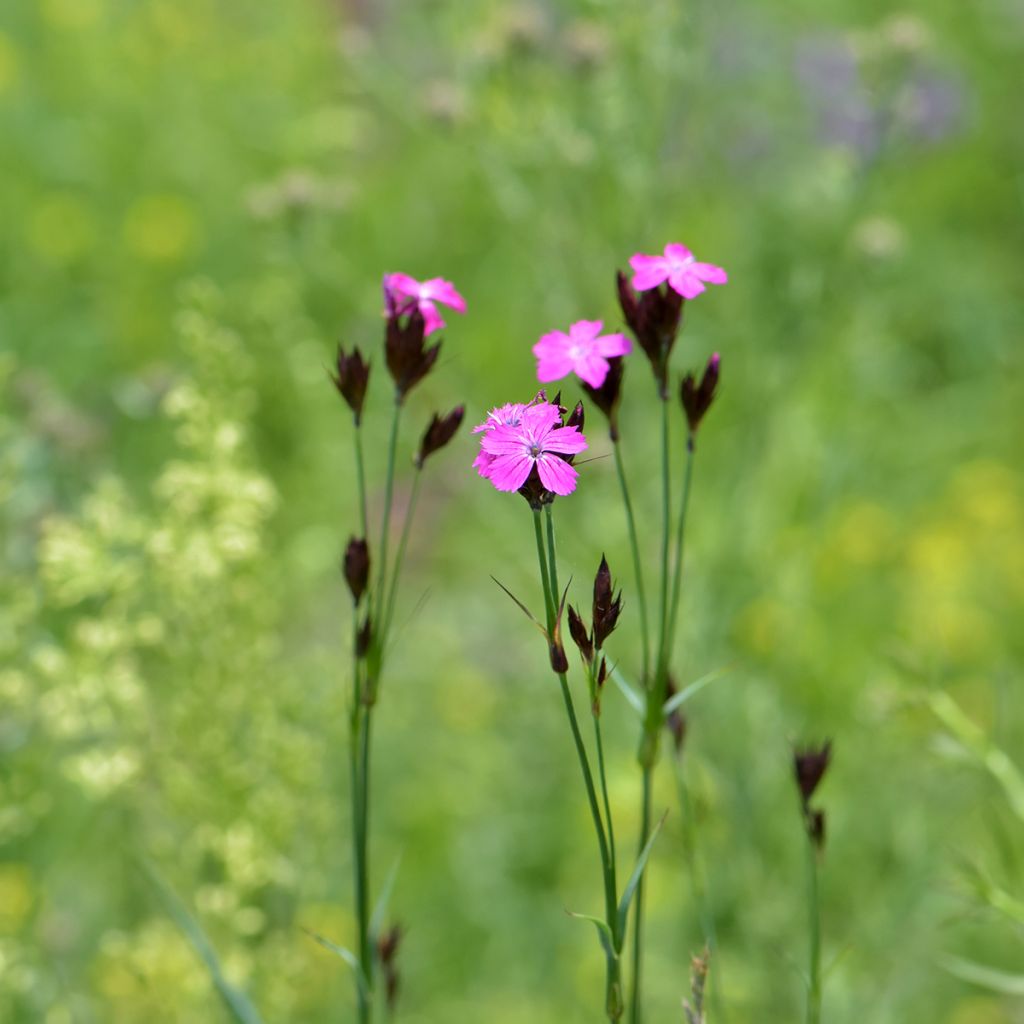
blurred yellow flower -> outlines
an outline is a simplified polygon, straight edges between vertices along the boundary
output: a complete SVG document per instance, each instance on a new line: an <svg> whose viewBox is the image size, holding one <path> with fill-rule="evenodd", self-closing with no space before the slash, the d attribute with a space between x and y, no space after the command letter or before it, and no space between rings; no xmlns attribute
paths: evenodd
<svg viewBox="0 0 1024 1024"><path fill-rule="evenodd" d="M176 262L186 255L198 242L200 230L194 210L184 199L171 193L142 197L131 206L126 214L123 231L125 243L134 254L147 261L157 263Z"/></svg>
<svg viewBox="0 0 1024 1024"><path fill-rule="evenodd" d="M45 262L55 266L63 266L73 262L90 251L94 245L97 232L93 215L89 208L75 196L64 194L54 194L45 197L33 208L28 217L26 228L27 241L31 249Z"/></svg>
<svg viewBox="0 0 1024 1024"><path fill-rule="evenodd" d="M34 889L28 865L17 863L0 864L0 935L16 933L22 926L34 902Z"/></svg>

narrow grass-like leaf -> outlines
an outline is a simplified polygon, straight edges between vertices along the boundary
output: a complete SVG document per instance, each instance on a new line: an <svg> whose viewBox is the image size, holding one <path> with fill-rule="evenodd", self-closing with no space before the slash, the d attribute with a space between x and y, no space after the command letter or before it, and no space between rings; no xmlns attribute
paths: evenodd
<svg viewBox="0 0 1024 1024"><path fill-rule="evenodd" d="M652 831L646 843L637 860L636 864L621 898L618 909L618 931L620 935L625 935L629 909L652 850L655 841L668 815L667 810Z"/></svg>
<svg viewBox="0 0 1024 1024"><path fill-rule="evenodd" d="M966 715L955 701L947 693L937 692L928 695L927 701L933 713L959 742L993 778L1002 788L1015 815L1024 823L1024 777L1005 752L991 742L977 724Z"/></svg>
<svg viewBox="0 0 1024 1024"><path fill-rule="evenodd" d="M544 626L540 623L528 608L507 588L495 577L492 574L491 578L519 608L527 617L541 632L547 638L547 631Z"/></svg>
<svg viewBox="0 0 1024 1024"><path fill-rule="evenodd" d="M939 961L948 972L961 979L992 991L1011 996L1024 996L1024 974L1016 974L1002 971L985 965L951 956L945 956Z"/></svg>
<svg viewBox="0 0 1024 1024"><path fill-rule="evenodd" d="M733 667L731 665L713 670L690 684L667 700L663 708L663 712L667 716L671 714L702 689L731 672Z"/></svg>
<svg viewBox="0 0 1024 1024"><path fill-rule="evenodd" d="M152 862L141 857L139 863L159 896L164 908L188 941L206 968L217 991L233 1018L241 1024L262 1024L262 1020L256 1009L243 992L228 981L224 974L217 954L202 928Z"/></svg>
<svg viewBox="0 0 1024 1024"><path fill-rule="evenodd" d="M579 913L566 909L566 913L571 917L590 922L595 925L601 945L607 956L616 959L617 955L614 949L614 939L609 925L602 919L595 916Z"/></svg>
<svg viewBox="0 0 1024 1024"><path fill-rule="evenodd" d="M303 928L304 932L317 943L342 959L351 969L361 992L368 996L364 975L358 959L352 951L336 944L309 929Z"/></svg>
<svg viewBox="0 0 1024 1024"><path fill-rule="evenodd" d="M624 677L617 667L611 669L610 673L611 677L630 705L642 718L645 711L644 696Z"/></svg>
<svg viewBox="0 0 1024 1024"><path fill-rule="evenodd" d="M372 913L369 927L371 936L376 940L380 935L401 862L401 854L396 859L384 883Z"/></svg>

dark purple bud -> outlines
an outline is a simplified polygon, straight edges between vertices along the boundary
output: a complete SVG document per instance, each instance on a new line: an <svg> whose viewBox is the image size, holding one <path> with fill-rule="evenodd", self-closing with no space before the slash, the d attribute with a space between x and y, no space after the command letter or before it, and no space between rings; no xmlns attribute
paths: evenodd
<svg viewBox="0 0 1024 1024"><path fill-rule="evenodd" d="M365 658L370 649L372 637L372 629L369 615L368 613L362 625L357 632L355 646L355 656L360 659Z"/></svg>
<svg viewBox="0 0 1024 1024"><path fill-rule="evenodd" d="M592 662L594 652L592 642L585 625L577 611L573 606L569 606L568 613L570 633L584 660L588 665Z"/></svg>
<svg viewBox="0 0 1024 1024"><path fill-rule="evenodd" d="M425 321L417 306L399 307L393 295L387 294L387 321L385 341L386 362L396 387L398 400L402 401L415 384L424 378L437 360L441 345L440 341L429 347L425 345Z"/></svg>
<svg viewBox="0 0 1024 1024"><path fill-rule="evenodd" d="M367 588L370 568L370 560L367 540L353 537L349 541L345 551L343 562L343 573L353 597L354 602L358 605Z"/></svg>
<svg viewBox="0 0 1024 1024"><path fill-rule="evenodd" d="M370 366L363 358L358 347L353 347L351 355L347 355L339 344L336 360L336 373L330 376L334 384L353 412L356 424L360 422L368 381Z"/></svg>
<svg viewBox="0 0 1024 1024"><path fill-rule="evenodd" d="M554 672L561 674L566 673L569 668L569 664L560 635L556 630L555 636L549 641L549 653L551 666Z"/></svg>
<svg viewBox="0 0 1024 1024"><path fill-rule="evenodd" d="M596 389L585 383L582 385L585 392L591 400L608 418L611 440L618 441L618 408L621 397L622 383L624 372L624 362L622 356L615 356L608 359L609 369L602 386Z"/></svg>
<svg viewBox="0 0 1024 1024"><path fill-rule="evenodd" d="M603 556L595 578L593 604L593 641L595 649L601 650L607 637L615 630L622 606L621 593L615 595L610 571L605 557Z"/></svg>
<svg viewBox="0 0 1024 1024"><path fill-rule="evenodd" d="M626 275L619 271L617 275L617 286L620 305L627 324L650 362L658 385L660 397L665 401L668 397L668 367L669 357L679 330L684 301L677 293L666 284L638 293L634 291Z"/></svg>
<svg viewBox="0 0 1024 1024"><path fill-rule="evenodd" d="M688 373L682 380L680 392L681 401L687 418L691 435L695 434L714 399L720 374L720 356L716 353L709 358L699 384L692 373Z"/></svg>
<svg viewBox="0 0 1024 1024"><path fill-rule="evenodd" d="M578 402L565 422L565 426L570 427L575 427L582 432L585 420L585 411L582 402Z"/></svg>
<svg viewBox="0 0 1024 1024"><path fill-rule="evenodd" d="M806 748L794 750L794 767L796 780L804 806L806 807L830 764L831 754L831 742L827 741L819 748Z"/></svg>
<svg viewBox="0 0 1024 1024"><path fill-rule="evenodd" d="M447 445L457 431L462 422L464 415L464 406L459 406L444 417L434 414L422 438L419 450L415 460L417 468L422 468L427 457Z"/></svg>

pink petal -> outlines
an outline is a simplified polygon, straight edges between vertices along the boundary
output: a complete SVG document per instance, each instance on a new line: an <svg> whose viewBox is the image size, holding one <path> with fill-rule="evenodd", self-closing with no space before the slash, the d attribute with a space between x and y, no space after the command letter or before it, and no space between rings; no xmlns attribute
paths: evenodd
<svg viewBox="0 0 1024 1024"><path fill-rule="evenodd" d="M551 331L542 335L532 348L533 354L539 358L550 355L559 354L567 350L572 343L569 335L561 331Z"/></svg>
<svg viewBox="0 0 1024 1024"><path fill-rule="evenodd" d="M573 371L574 363L568 355L560 354L560 355L541 358L538 363L537 372L537 378L539 382L546 383L561 379Z"/></svg>
<svg viewBox="0 0 1024 1024"><path fill-rule="evenodd" d="M524 436L520 429L504 426L498 426L484 434L481 438L481 449L493 455L510 455L524 452L529 446L529 441Z"/></svg>
<svg viewBox="0 0 1024 1024"><path fill-rule="evenodd" d="M578 377L593 388L600 388L605 381L609 368L608 361L595 352L589 352L576 360L574 370Z"/></svg>
<svg viewBox="0 0 1024 1024"><path fill-rule="evenodd" d="M633 288L638 291L644 291L655 287L667 279L672 270L664 257L641 254L636 254L630 258L630 264L635 273L631 283Z"/></svg>
<svg viewBox="0 0 1024 1024"><path fill-rule="evenodd" d="M596 339L596 351L600 356L609 357L629 354L632 350L631 340L624 334L617 333L602 336Z"/></svg>
<svg viewBox="0 0 1024 1024"><path fill-rule="evenodd" d="M466 303L464 299L451 282L441 278L432 278L423 283L421 294L424 298L428 298L442 303L461 313L466 312Z"/></svg>
<svg viewBox="0 0 1024 1024"><path fill-rule="evenodd" d="M685 299L692 299L705 291L705 286L692 272L692 266L688 266L673 273L669 279L670 287Z"/></svg>
<svg viewBox="0 0 1024 1024"><path fill-rule="evenodd" d="M549 490L559 495L564 496L572 493L576 486L577 471L565 461L554 456L549 456L542 454L537 461L538 471L542 484Z"/></svg>
<svg viewBox="0 0 1024 1024"><path fill-rule="evenodd" d="M481 450L472 463L473 466L481 477L486 478L490 477L490 472L494 459L492 455Z"/></svg>
<svg viewBox="0 0 1024 1024"><path fill-rule="evenodd" d="M679 243L670 243L665 246L664 253L666 259L673 263L681 263L692 258L692 253L687 247Z"/></svg>
<svg viewBox="0 0 1024 1024"><path fill-rule="evenodd" d="M542 447L544 451L565 454L576 454L587 449L588 445L585 436L575 427L562 427L553 429L543 438Z"/></svg>
<svg viewBox="0 0 1024 1024"><path fill-rule="evenodd" d="M498 491L510 492L518 490L525 482L535 461L523 453L516 456L509 455L496 457L491 465L488 477Z"/></svg>
<svg viewBox="0 0 1024 1024"><path fill-rule="evenodd" d="M398 273L391 273L384 276L384 288L386 292L410 298L418 298L420 291L420 282L406 274Z"/></svg>
<svg viewBox="0 0 1024 1024"><path fill-rule="evenodd" d="M522 430L543 431L561 421L561 414L557 406L547 402L543 402L524 408L521 424Z"/></svg>
<svg viewBox="0 0 1024 1024"><path fill-rule="evenodd" d="M420 299L419 304L419 309L424 318L424 332L426 336L434 331L445 326L445 322L438 311L434 303L428 299Z"/></svg>
<svg viewBox="0 0 1024 1024"><path fill-rule="evenodd" d="M690 268L698 278L707 282L718 285L726 284L728 280L727 272L722 268L709 263L695 262Z"/></svg>
<svg viewBox="0 0 1024 1024"><path fill-rule="evenodd" d="M603 326L603 321L592 321L583 320L573 323L570 327L569 336L573 344L584 344L592 342L600 332Z"/></svg>

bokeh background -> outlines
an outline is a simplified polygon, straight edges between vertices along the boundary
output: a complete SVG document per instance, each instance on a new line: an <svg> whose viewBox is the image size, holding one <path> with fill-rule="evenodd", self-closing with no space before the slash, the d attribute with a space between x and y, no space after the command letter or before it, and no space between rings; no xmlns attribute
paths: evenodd
<svg viewBox="0 0 1024 1024"><path fill-rule="evenodd" d="M662 765L654 806L671 810L650 869L649 1020L678 1021L691 956L714 926L712 1023L799 1020L806 945L802 836L791 775L790 744L832 737L836 760L820 792L830 831L822 875L829 1022L1001 1024L1024 1021L1024 782L1020 663L1024 637L1024 400L1021 359L1024 8L1018 0L665 2L246 2L235 0L15 0L0 11L0 397L0 1020L14 1024L149 1024L226 1019L208 976L137 864L154 863L208 932L228 973L272 1023L351 1019L351 975L300 929L352 942L345 737L350 609L336 563L356 520L349 417L324 374L339 338L376 353L368 428L374 506L379 510L388 396L379 351L382 272L450 277L468 298L469 314L450 318L441 364L411 399L401 446L408 455L431 411L465 401L473 423L493 404L533 394L531 345L541 332L585 316L618 324L612 275L631 255L679 238L732 277L691 305L676 371L722 352L724 388L701 436L676 674L684 683L720 666L730 671L692 701L681 778L693 814L681 815L672 763ZM475 478L468 430L429 466L399 611L402 628L378 714L373 844L375 886L401 857L391 909L404 926L402 1020L539 1024L600 1019L601 956L591 930L563 912L598 910L598 862L559 697L539 638L488 576L539 604L527 506ZM610 458L587 464L576 496L558 503L563 567L581 601L602 551L625 586L627 609L614 651L625 673L636 673L636 618L626 534ZM627 372L623 440L652 565L657 549L657 412L650 372L637 356ZM622 845L631 848L637 819L636 719L614 692L604 704L613 794ZM587 426L596 456L610 450L596 413Z"/></svg>

